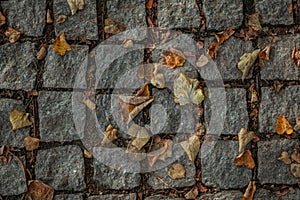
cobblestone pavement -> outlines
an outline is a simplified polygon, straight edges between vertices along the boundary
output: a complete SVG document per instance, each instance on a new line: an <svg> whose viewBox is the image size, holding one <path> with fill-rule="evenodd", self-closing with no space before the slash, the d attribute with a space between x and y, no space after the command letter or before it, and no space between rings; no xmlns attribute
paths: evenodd
<svg viewBox="0 0 300 200"><path fill-rule="evenodd" d="M54 189L54 200L72 199L85 200L143 199L147 200L162 199L187 199L186 194L195 187L199 191L193 199L212 200L226 200L241 199L250 181L255 181L257 188L253 198L259 200L300 199L299 179L292 175L290 167L277 159L284 150L290 154L300 149L299 131L289 136L276 134L275 127L276 120L279 115L285 115L293 127L296 123L295 118L300 115L300 67L292 62L291 55L295 44L300 50L300 0L153 0L153 5L149 6L152 0L85 0L85 8L73 16L66 0L0 0L0 10L6 17L6 23L0 29L0 146L7 145L14 148L10 163L0 161L0 199L26 199L26 194L30 180L40 180ZM141 27L160 27L188 34L200 45L207 50L216 33L231 27L235 28L235 33L218 48L218 57L214 59L224 84L215 86L225 88L227 112L218 114L226 116L222 132L212 150L208 152L201 151L193 163L186 154L173 160L186 168L185 177L173 180L168 174L170 166L150 172L138 173L114 169L96 159L95 155L101 156L103 152L94 152L94 158L86 154L86 146L78 131L82 133L93 128L86 119L82 119L83 127L77 131L73 118L72 101L74 93L83 99L87 92L74 86L77 74L82 64L86 65L91 72L96 69L92 61L95 56L94 48L103 41L120 43L124 41L114 41L113 35L104 31L105 21L108 17L118 23L117 27L121 30L125 29L129 30ZM143 63L161 62L162 49L152 48L135 50L113 61L109 69L104 72L92 100L97 106L95 113L102 128L110 124L119 129L120 138L116 143L125 149L129 137L119 126L121 118L115 111L120 110L120 104L110 104L113 100L112 89L116 89L118 94L132 95L136 90L135 86L144 82L134 76L120 83L119 78L135 67ZM193 129L195 124L183 117L186 108L174 103L172 90L150 87L151 94L155 97L153 102L134 118L134 122L151 130L153 134L159 133L162 138L172 139L176 130ZM252 152L256 166L252 169L236 166L233 161L237 155L239 146L237 134L242 127L254 131L260 140L249 144L246 148ZM258 48L264 48L271 43L270 61L264 61L257 59L246 79L242 81L242 74L237 67L238 60L243 54ZM29 113L35 119L32 126L13 131L9 120L10 112L15 109ZM201 68L198 73L187 61L181 69L189 77L198 79L208 97L210 91L202 74L209 73L210 68ZM207 125L215 108L207 97L196 110L199 119L196 124L202 123ZM247 37L247 16L254 13L259 13L262 31L257 35ZM56 37L63 31L72 50L61 56L54 52L52 45ZM33 151L26 151L23 140L26 136L38 137L41 141L39 148ZM21 38L15 43L10 43L4 33L8 26L22 32ZM149 39L147 31L134 32L136 46ZM36 55L42 45L47 45L47 55L43 60L37 60ZM166 85L173 87L171 80L176 75L166 69ZM157 129L162 122L155 116L163 116L163 109L167 111L165 124L162 129ZM111 55L103 49L99 48L95 51L109 60ZM127 163L126 157L119 157L110 155L109 159ZM53 19L54 23L47 23L46 17L48 10ZM253 87L258 93L257 101L252 101ZM62 14L68 18L62 23L56 22ZM95 77L86 76L86 84L91 84ZM279 93L274 90L275 85L284 85ZM204 139L212 130L207 129L202 135ZM123 53L123 49L117 46L113 51ZM30 95L28 91L37 91L39 95ZM97 143L97 139L90 136L89 141ZM193 46L186 44L186 49L192 50ZM87 109L81 112L83 116L88 113ZM214 77L205 80L215 82Z"/></svg>

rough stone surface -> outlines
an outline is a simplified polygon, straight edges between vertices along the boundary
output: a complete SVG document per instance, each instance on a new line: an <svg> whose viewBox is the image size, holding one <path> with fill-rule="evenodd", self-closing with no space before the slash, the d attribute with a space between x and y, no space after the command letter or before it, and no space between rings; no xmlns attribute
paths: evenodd
<svg viewBox="0 0 300 200"><path fill-rule="evenodd" d="M34 1L36 0L13 0L15 1L2 2L0 3L2 7L3 10L9 9L6 16L8 25L9 26L23 33L27 36L32 36L36 37L41 36L43 35L43 31L46 23L45 21L46 11L46 0Z"/></svg>
<svg viewBox="0 0 300 200"><path fill-rule="evenodd" d="M263 63L265 66L261 70L261 78L264 79L277 80L275 79L284 80L300 80L300 68L296 64L292 62L291 58L291 54L295 43L299 49L300 48L298 40L300 36L299 34L293 36L291 35L279 36L275 41L265 38L260 39L259 45L261 49L265 48L269 44L271 44L270 60Z"/></svg>
<svg viewBox="0 0 300 200"><path fill-rule="evenodd" d="M204 0L203 3L203 8L204 14L206 18L206 22L207 30L225 30L226 28L233 27L237 28L242 25L243 17L243 1L241 0L229 0L231 1L225 0L218 1L210 0Z"/></svg>
<svg viewBox="0 0 300 200"><path fill-rule="evenodd" d="M241 79L242 77L242 72L237 68L237 64L240 58L244 53L248 53L252 51L252 43L249 41L245 41L235 37L229 37L231 38L226 41L219 47L218 54L217 58L214 61L219 71L218 73L220 73L224 81ZM206 80L219 80L219 78L216 74L212 73L211 67L208 65L201 68L201 76ZM205 40L205 49L208 49L211 43L212 42L217 40L214 38L208 38L206 39ZM252 70L246 78L250 78L252 74Z"/></svg>
<svg viewBox="0 0 300 200"><path fill-rule="evenodd" d="M35 45L29 42L19 43L1 45L0 48L0 88L11 89L19 89L28 90L33 88L34 86L36 75L36 69L34 65Z"/></svg>
<svg viewBox="0 0 300 200"><path fill-rule="evenodd" d="M38 97L39 111L39 116L40 124L39 122L41 140L47 142L53 141L57 141L61 142L74 140L79 139L79 133L76 131L73 119L72 104L72 92L56 92L53 91L49 92L40 92Z"/></svg>
<svg viewBox="0 0 300 200"><path fill-rule="evenodd" d="M85 170L84 165L84 161L81 149L77 146L73 145L69 145L67 146L57 147L38 151L36 162L35 170L36 178L42 181L51 186L56 190L69 190L80 191L85 189L86 185L84 181L84 176Z"/></svg>
<svg viewBox="0 0 300 200"><path fill-rule="evenodd" d="M96 4L96 0L85 1L85 8L81 11L77 11L77 14L72 15L67 1L61 0L54 0L53 5L54 10L53 11L54 15L55 31L56 35L60 34L61 32L65 32L66 38L73 40L81 40L84 38L90 40L98 40L98 34L97 17ZM56 22L57 18L61 15L65 15L68 16L67 20L60 24Z"/></svg>
<svg viewBox="0 0 300 200"><path fill-rule="evenodd" d="M207 132L211 134L219 134L214 132L216 125L220 126L220 124L211 124L214 123L223 123L220 120L224 120L223 127L221 134L226 134L226 135L230 134L237 135L241 128L248 126L249 119L247 111L246 93L246 89L237 88L234 89L230 88L225 89L226 95L226 102L222 103L222 107L215 107L220 100L220 96L219 98L214 97L214 98L211 97L209 92L205 92L208 93L204 101L204 116L207 129ZM215 121L211 119L212 115L220 116L219 121L215 122ZM226 106L226 109L223 107ZM225 112L227 108L227 112ZM214 105L214 107L211 106Z"/></svg>
<svg viewBox="0 0 300 200"><path fill-rule="evenodd" d="M111 194L99 196L92 196L87 199L90 200L120 200L118 199L127 200L136 200L137 198L136 194L135 193L131 193L129 194Z"/></svg>
<svg viewBox="0 0 300 200"><path fill-rule="evenodd" d="M55 195L53 200L83 200L83 199L82 195L72 194L62 194L60 195Z"/></svg>
<svg viewBox="0 0 300 200"><path fill-rule="evenodd" d="M258 178L261 184L269 183L274 184L293 184L297 183L297 179L293 176L290 170L290 166L278 160L278 159L283 151L287 151L291 155L295 146L300 144L297 140L290 140L284 139L286 140L280 140L262 141L258 142Z"/></svg>
<svg viewBox="0 0 300 200"><path fill-rule="evenodd" d="M4 196L17 195L26 192L27 186L26 188L26 183L25 172L21 160L19 159L15 156L14 155L9 165L5 162L0 162L0 181L1 179L0 186L0 195Z"/></svg>
<svg viewBox="0 0 300 200"><path fill-rule="evenodd" d="M238 154L238 141L216 141L216 142L209 152L204 152L201 149L201 154L206 153L206 156L201 160L202 178L203 183L207 186L219 187L222 189L232 189L245 187L251 179L251 175L252 173L250 169L242 167L238 167L234 164L233 160Z"/></svg>
<svg viewBox="0 0 300 200"><path fill-rule="evenodd" d="M173 198L168 196L160 195L156 195L154 196L150 196L145 198L145 200L184 200L184 198Z"/></svg>
<svg viewBox="0 0 300 200"><path fill-rule="evenodd" d="M291 124L293 126L296 124L295 119L299 115L300 109L298 102L300 102L300 95L299 97L300 90L300 86L289 86L281 90L277 95L274 89L265 87L261 88L262 93L261 102L259 110L259 132L264 133L274 133L276 132L275 128L277 119L280 115L284 115L288 120Z"/></svg>
<svg viewBox="0 0 300 200"><path fill-rule="evenodd" d="M299 199L300 195L300 193L299 189L296 189L294 193L292 192L287 193L287 194L280 197L276 197L275 194L268 190L264 189L258 189L255 193L253 199L254 200L261 200L259 199L268 200L284 200Z"/></svg>
<svg viewBox="0 0 300 200"><path fill-rule="evenodd" d="M266 25L266 24L277 25L289 25L293 24L293 12L288 12L288 8L293 6L292 5L292 0L276 0L272 1L268 0L255 0L256 5L256 9L261 18L261 24Z"/></svg>
<svg viewBox="0 0 300 200"><path fill-rule="evenodd" d="M8 145L14 147L24 147L24 138L29 135L29 127L16 130L15 131L11 130L12 128L11 122L9 120L10 113L15 109L19 110L20 111L25 112L25 110L21 101L14 100L10 99L0 99L0 114L1 112L0 119L0 146L4 145Z"/></svg>
<svg viewBox="0 0 300 200"><path fill-rule="evenodd" d="M196 1L192 0L175 0L171 2L169 1L159 1L158 4L158 23L160 28L184 28L199 27L200 25L200 19L199 17L200 13L197 6Z"/></svg>
<svg viewBox="0 0 300 200"><path fill-rule="evenodd" d="M75 87L74 84L78 73L80 68L87 66L88 46L78 45L71 45L72 51L67 51L65 56L61 56L55 53L52 46L49 46L48 50L48 54L46 58L45 69L43 76L44 87L65 88L71 88ZM80 88L84 88L83 84Z"/></svg>
<svg viewBox="0 0 300 200"><path fill-rule="evenodd" d="M222 191L215 194L206 194L200 195L199 200L230 200L228 199L233 200L238 200L242 199L243 195L243 193L239 191L231 190L233 191Z"/></svg>

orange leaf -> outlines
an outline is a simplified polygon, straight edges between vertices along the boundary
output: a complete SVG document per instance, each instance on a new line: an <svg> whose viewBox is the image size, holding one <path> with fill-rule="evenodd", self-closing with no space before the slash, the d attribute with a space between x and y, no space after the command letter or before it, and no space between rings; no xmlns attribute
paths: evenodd
<svg viewBox="0 0 300 200"><path fill-rule="evenodd" d="M170 68L171 69L175 68L176 66L180 67L183 66L186 60L185 57L182 52L173 48L169 48L168 50L164 51L162 57L163 55L164 63L164 64Z"/></svg>
<svg viewBox="0 0 300 200"><path fill-rule="evenodd" d="M251 153L249 150L247 150L245 151L237 157L234 159L234 163L238 166L244 166L250 169L253 169L255 167L255 163Z"/></svg>
<svg viewBox="0 0 300 200"><path fill-rule="evenodd" d="M259 59L260 58L267 61L269 60L270 50L271 44L270 44L264 48L259 54L258 57L259 55Z"/></svg>
<svg viewBox="0 0 300 200"><path fill-rule="evenodd" d="M292 52L292 61L295 63L297 63L297 66L300 66L300 53L297 48L295 44Z"/></svg>
<svg viewBox="0 0 300 200"><path fill-rule="evenodd" d="M146 8L149 9L151 9L153 6L154 0L148 0L147 5L146 3Z"/></svg>
<svg viewBox="0 0 300 200"><path fill-rule="evenodd" d="M64 32L63 32L59 35L58 35L53 44L53 48L54 52L62 56L63 56L67 53L65 52L68 51L72 50L70 45L67 43Z"/></svg>
<svg viewBox="0 0 300 200"><path fill-rule="evenodd" d="M285 133L286 131L286 134L291 134L293 133L293 129L292 127L284 115L280 115L277 119L276 124L276 132L281 135Z"/></svg>
<svg viewBox="0 0 300 200"><path fill-rule="evenodd" d="M9 41L10 43L14 43L19 40L20 36L21 36L21 32L18 31L10 27L9 26L5 32L4 31L5 36L9 37Z"/></svg>
<svg viewBox="0 0 300 200"><path fill-rule="evenodd" d="M29 136L28 136L24 138L24 142L26 151L31 151L35 150L39 148L40 139Z"/></svg>
<svg viewBox="0 0 300 200"><path fill-rule="evenodd" d="M209 49L208 47L208 55L213 59L215 59L217 56L219 45L219 43L217 42L212 42L210 45Z"/></svg>
<svg viewBox="0 0 300 200"><path fill-rule="evenodd" d="M235 30L231 27L227 29L226 30L215 34L215 36L217 39L219 45L220 45L230 38L230 36L234 34Z"/></svg>
<svg viewBox="0 0 300 200"><path fill-rule="evenodd" d="M242 200L252 200L255 192L256 190L256 186L254 181L250 181L246 190L243 196Z"/></svg>
<svg viewBox="0 0 300 200"><path fill-rule="evenodd" d="M29 182L28 190L26 196L27 198L25 199L39 200L43 199L44 200L52 200L54 194L54 190L53 188L38 180L34 180Z"/></svg>

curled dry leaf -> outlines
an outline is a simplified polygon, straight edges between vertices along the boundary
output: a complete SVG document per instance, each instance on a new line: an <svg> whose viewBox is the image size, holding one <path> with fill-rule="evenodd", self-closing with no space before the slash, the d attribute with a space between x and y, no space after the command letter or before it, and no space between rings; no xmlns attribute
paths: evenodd
<svg viewBox="0 0 300 200"><path fill-rule="evenodd" d="M38 60L42 60L46 57L47 53L47 49L46 49L45 45L42 45L36 56Z"/></svg>
<svg viewBox="0 0 300 200"><path fill-rule="evenodd" d="M238 166L244 166L250 169L253 169L255 167L255 163L253 158L252 155L251 151L247 150L245 151L234 159L234 163Z"/></svg>
<svg viewBox="0 0 300 200"><path fill-rule="evenodd" d="M279 93L282 88L284 85L285 84L283 84L277 80L275 80L274 83L274 85L273 85L276 92L277 93Z"/></svg>
<svg viewBox="0 0 300 200"><path fill-rule="evenodd" d="M184 165L183 167L180 163L176 163L174 164L170 167L168 171L168 175L171 179L175 180L176 179L184 178L185 176L186 171L184 167Z"/></svg>
<svg viewBox="0 0 300 200"><path fill-rule="evenodd" d="M146 8L149 9L151 9L153 6L154 0L148 0L147 5L146 3Z"/></svg>
<svg viewBox="0 0 300 200"><path fill-rule="evenodd" d="M296 66L299 66L300 68L300 53L296 46L295 44L292 52L292 61L298 65Z"/></svg>
<svg viewBox="0 0 300 200"><path fill-rule="evenodd" d="M121 46L124 48L132 48L134 45L133 40L129 39L125 39L122 44Z"/></svg>
<svg viewBox="0 0 300 200"><path fill-rule="evenodd" d="M247 129L243 128L242 127L239 133L238 132L239 148L239 154L241 154L244 150L244 149L250 141L255 140L253 141L258 141L259 139L255 134L253 131L248 131Z"/></svg>
<svg viewBox="0 0 300 200"><path fill-rule="evenodd" d="M47 10L46 19L46 23L51 24L53 23L53 19L52 19L50 10L48 8Z"/></svg>
<svg viewBox="0 0 300 200"><path fill-rule="evenodd" d="M25 113L17 110L13 110L10 114L10 121L12 125L12 130L15 130L29 126L33 125L32 124L32 123L29 119L30 114L29 113Z"/></svg>
<svg viewBox="0 0 300 200"><path fill-rule="evenodd" d="M291 158L299 164L300 164L300 153L296 153L298 154L293 154L292 153Z"/></svg>
<svg viewBox="0 0 300 200"><path fill-rule="evenodd" d="M259 14L257 13L253 13L255 14L247 15L246 14L247 21L247 25L253 29L254 31L259 32L262 30L261 23L260 25Z"/></svg>
<svg viewBox="0 0 300 200"><path fill-rule="evenodd" d="M154 68L153 72L153 76L151 80L150 81L152 85L156 87L161 89L164 88L165 88L165 78L163 73L159 73L159 72L162 67L163 66L159 63L155 63L154 65L153 63Z"/></svg>
<svg viewBox="0 0 300 200"><path fill-rule="evenodd" d="M120 33L121 31L119 27L119 24L113 20L108 18L106 19L105 20L105 24L104 31L105 33L116 34Z"/></svg>
<svg viewBox="0 0 300 200"><path fill-rule="evenodd" d="M93 154L91 153L86 149L84 149L84 157L90 159L93 157Z"/></svg>
<svg viewBox="0 0 300 200"><path fill-rule="evenodd" d="M63 32L59 35L58 35L53 44L53 48L54 52L62 56L64 56L66 53L66 51L70 51L72 50L71 46L67 43L64 32Z"/></svg>
<svg viewBox="0 0 300 200"><path fill-rule="evenodd" d="M180 104L181 106L184 105L191 103L198 105L203 101L205 97L203 93L201 88L199 86L199 81L196 79L192 79L186 76L181 72L179 72L179 77L174 80L174 96L175 94L174 100L175 102Z"/></svg>
<svg viewBox="0 0 300 200"><path fill-rule="evenodd" d="M300 117L299 115L296 119L296 125L294 126L294 130L299 132L300 130Z"/></svg>
<svg viewBox="0 0 300 200"><path fill-rule="evenodd" d="M95 110L97 106L94 102L87 98L83 101L86 106L91 110Z"/></svg>
<svg viewBox="0 0 300 200"><path fill-rule="evenodd" d="M6 23L6 19L4 15L3 15L1 11L0 12L0 29L1 27L2 26Z"/></svg>
<svg viewBox="0 0 300 200"><path fill-rule="evenodd" d="M243 54L238 63L238 69L243 73L242 78L243 81L247 76L249 74L250 70L254 64L254 63L256 60L260 51L260 49L257 49L250 53L247 53Z"/></svg>
<svg viewBox="0 0 300 200"><path fill-rule="evenodd" d="M79 10L83 10L85 5L85 4L84 0L67 0L68 3L71 11L72 15L77 14L75 13Z"/></svg>
<svg viewBox="0 0 300 200"><path fill-rule="evenodd" d="M242 200L252 200L255 192L256 190L256 186L254 181L250 181L246 190L243 196Z"/></svg>
<svg viewBox="0 0 300 200"><path fill-rule="evenodd" d="M258 101L258 94L254 87L256 85L252 84L249 88L249 89L251 93L251 101L252 105L253 103L257 103Z"/></svg>
<svg viewBox="0 0 300 200"><path fill-rule="evenodd" d="M300 164L296 163L292 163L290 166L290 169L293 176L297 178L300 178Z"/></svg>
<svg viewBox="0 0 300 200"><path fill-rule="evenodd" d="M292 127L284 115L280 115L277 119L276 124L276 132L280 135L284 134L284 133L288 134L292 134L293 133L293 129Z"/></svg>
<svg viewBox="0 0 300 200"><path fill-rule="evenodd" d="M198 195L199 191L198 187L193 187L190 191L185 194L185 198L188 199L196 199Z"/></svg>
<svg viewBox="0 0 300 200"><path fill-rule="evenodd" d="M194 162L197 155L199 151L200 147L200 141L198 137L199 136L194 135L192 136L187 140L189 141L184 141L180 143L182 147L186 153L189 159L193 162Z"/></svg>
<svg viewBox="0 0 300 200"><path fill-rule="evenodd" d="M66 21L67 17L66 15L59 15L57 19L56 18L56 22L59 24L62 23Z"/></svg>
<svg viewBox="0 0 300 200"><path fill-rule="evenodd" d="M285 163L286 164L291 164L291 160L289 155L288 152L284 151L280 154L282 155L277 159Z"/></svg>
<svg viewBox="0 0 300 200"><path fill-rule="evenodd" d="M211 57L209 58L216 59L218 54L219 43L217 42L212 42L209 47L208 50L208 55Z"/></svg>
<svg viewBox="0 0 300 200"><path fill-rule="evenodd" d="M259 51L259 58L264 60L269 61L270 52L271 46L271 44L267 45L260 53Z"/></svg>
<svg viewBox="0 0 300 200"><path fill-rule="evenodd" d="M133 137L135 137L134 138L131 143L131 144L139 150L141 150L145 144L149 141L150 137L146 128L140 126L136 124L134 124L128 129L128 133L127 134Z"/></svg>
<svg viewBox="0 0 300 200"><path fill-rule="evenodd" d="M205 66L208 62L209 62L208 57L207 57L203 55L202 54L196 62L196 66L201 67Z"/></svg>
<svg viewBox="0 0 300 200"><path fill-rule="evenodd" d="M234 28L231 27L221 32L215 34L215 36L217 40L219 45L220 45L230 38L230 36L232 36L235 32Z"/></svg>
<svg viewBox="0 0 300 200"><path fill-rule="evenodd" d="M180 51L173 48L169 48L169 49L163 52L162 57L163 55L164 64L171 69L175 68L176 66L179 67L183 66L186 60L186 59L183 53Z"/></svg>
<svg viewBox="0 0 300 200"><path fill-rule="evenodd" d="M116 140L118 137L118 130L114 128L111 124L109 124L103 134L104 134L104 137L101 143L102 146L103 144L103 146L107 144L108 144L114 140Z"/></svg>
<svg viewBox="0 0 300 200"><path fill-rule="evenodd" d="M32 180L34 181L29 181L29 184L28 189L26 195L26 199L37 200L52 200L53 198L54 193L54 189L51 187L47 185L41 181L37 180Z"/></svg>
<svg viewBox="0 0 300 200"><path fill-rule="evenodd" d="M40 140L40 139L29 136L28 136L24 138L24 142L26 151L31 151L35 150L39 148Z"/></svg>
<svg viewBox="0 0 300 200"><path fill-rule="evenodd" d="M19 40L20 36L21 36L21 32L17 31L14 29L10 27L8 27L5 32L6 33L4 33L6 37L9 37L9 41L10 43L14 43Z"/></svg>

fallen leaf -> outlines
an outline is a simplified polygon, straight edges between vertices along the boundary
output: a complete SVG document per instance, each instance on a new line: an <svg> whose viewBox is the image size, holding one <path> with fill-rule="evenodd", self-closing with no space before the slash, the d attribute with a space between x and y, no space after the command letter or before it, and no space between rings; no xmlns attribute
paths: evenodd
<svg viewBox="0 0 300 200"><path fill-rule="evenodd" d="M251 93L251 103L253 104L258 102L258 93L254 88L255 85L253 83L249 88L249 89Z"/></svg>
<svg viewBox="0 0 300 200"><path fill-rule="evenodd" d="M157 150L153 152L149 152L147 155L147 158L150 166L153 166L158 159L164 161L166 158L171 157L172 157L173 144L172 140L165 139L160 141L162 143L163 147L162 147Z"/></svg>
<svg viewBox="0 0 300 200"><path fill-rule="evenodd" d="M35 97L39 96L39 94L37 90L28 90L27 92L27 96L31 97L29 96L35 96Z"/></svg>
<svg viewBox="0 0 300 200"><path fill-rule="evenodd" d="M185 175L186 171L184 167L179 163L176 163L174 164L170 167L168 171L168 175L171 179L175 180L176 179L185 178Z"/></svg>
<svg viewBox="0 0 300 200"><path fill-rule="evenodd" d="M247 25L253 29L254 31L259 32L262 30L261 23L260 25L259 14L257 13L253 13L255 14L247 15L246 14L247 21Z"/></svg>
<svg viewBox="0 0 300 200"><path fill-rule="evenodd" d="M277 119L276 124L276 132L281 135L285 133L287 134L291 134L293 133L293 129L292 127L284 115L280 115Z"/></svg>
<svg viewBox="0 0 300 200"><path fill-rule="evenodd" d="M12 125L12 130L15 130L29 126L33 125L32 124L32 123L29 119L30 114L29 113L25 113L17 110L13 110L10 114L10 121Z"/></svg>
<svg viewBox="0 0 300 200"><path fill-rule="evenodd" d="M46 19L46 23L50 24L53 23L53 19L52 19L50 10L48 8L47 10Z"/></svg>
<svg viewBox="0 0 300 200"><path fill-rule="evenodd" d="M197 61L196 64L196 66L201 67L205 66L209 61L207 57L203 55L201 55Z"/></svg>
<svg viewBox="0 0 300 200"><path fill-rule="evenodd" d="M24 138L24 142L26 151L31 151L35 150L39 148L40 140L40 139L29 136L28 136Z"/></svg>
<svg viewBox="0 0 300 200"><path fill-rule="evenodd" d="M299 66L300 68L300 53L296 46L295 44L292 52L292 61L298 65L296 66Z"/></svg>
<svg viewBox="0 0 300 200"><path fill-rule="evenodd" d="M277 159L285 163L286 164L291 164L291 160L289 156L288 152L284 151L280 154L282 155Z"/></svg>
<svg viewBox="0 0 300 200"><path fill-rule="evenodd" d="M164 88L165 88L165 78L163 73L159 73L160 70L162 66L160 63L156 63L152 66L154 66L153 75L150 81L152 85L156 87L161 89Z"/></svg>
<svg viewBox="0 0 300 200"><path fill-rule="evenodd" d="M299 164L300 164L300 153L295 154L294 152L291 156L291 158Z"/></svg>
<svg viewBox="0 0 300 200"><path fill-rule="evenodd" d="M19 40L20 36L21 36L21 32L17 31L14 29L10 27L8 27L5 32L6 33L4 33L6 37L9 37L9 41L10 43L14 43Z"/></svg>
<svg viewBox="0 0 300 200"><path fill-rule="evenodd" d="M188 140L189 141L184 141L180 143L182 147L185 151L187 155L192 162L194 162L197 155L199 151L200 147L200 142L199 138L195 135L191 136Z"/></svg>
<svg viewBox="0 0 300 200"><path fill-rule="evenodd" d="M118 23L111 19L107 18L106 20L105 18L105 24L104 31L105 33L116 34L120 33L121 31L119 27Z"/></svg>
<svg viewBox="0 0 300 200"><path fill-rule="evenodd" d="M258 55L259 57L259 58L264 60L269 61L269 57L270 53L271 44L267 45L261 52L260 51Z"/></svg>
<svg viewBox="0 0 300 200"><path fill-rule="evenodd" d="M246 190L243 196L242 200L252 200L255 192L256 190L256 186L254 181L250 181Z"/></svg>
<svg viewBox="0 0 300 200"><path fill-rule="evenodd" d="M67 0L68 3L71 11L72 15L77 14L75 13L79 10L83 10L85 5L84 0Z"/></svg>
<svg viewBox="0 0 300 200"><path fill-rule="evenodd" d="M294 126L294 130L299 132L300 130L300 117L299 115L296 119L296 125Z"/></svg>
<svg viewBox="0 0 300 200"><path fill-rule="evenodd" d="M146 8L149 9L151 9L153 6L154 0L148 0L147 5L146 3Z"/></svg>
<svg viewBox="0 0 300 200"><path fill-rule="evenodd" d="M291 14L293 11L293 6L289 6L287 10L289 11L287 12Z"/></svg>
<svg viewBox="0 0 300 200"><path fill-rule="evenodd" d="M219 43L217 42L212 42L209 47L208 50L208 54L210 58L215 59L217 58L218 53Z"/></svg>
<svg viewBox="0 0 300 200"><path fill-rule="evenodd" d="M242 78L243 81L247 76L250 71L250 70L254 64L257 58L260 51L260 49L257 49L250 53L247 53L243 54L238 63L238 69L243 73Z"/></svg>
<svg viewBox="0 0 300 200"><path fill-rule="evenodd" d="M59 24L62 23L66 21L67 17L66 15L59 15L57 19L56 18L56 22Z"/></svg>
<svg viewBox="0 0 300 200"><path fill-rule="evenodd" d="M86 149L84 149L84 157L89 159L93 158L93 154L91 153Z"/></svg>
<svg viewBox="0 0 300 200"><path fill-rule="evenodd" d="M134 124L128 129L128 133L127 134L133 137L135 137L134 138L131 143L134 146L139 150L141 150L145 144L149 141L150 137L146 128L140 126L136 124Z"/></svg>
<svg viewBox="0 0 300 200"><path fill-rule="evenodd" d="M163 55L164 64L171 69L174 69L175 67L179 67L183 66L186 60L184 54L180 51L173 48L169 48L169 49L163 52L162 57Z"/></svg>
<svg viewBox="0 0 300 200"><path fill-rule="evenodd" d="M51 187L47 185L41 181L37 180L32 180L34 181L29 181L28 191L27 191L26 195L26 199L37 200L52 200L54 195L54 189Z"/></svg>
<svg viewBox="0 0 300 200"><path fill-rule="evenodd" d="M87 98L83 101L86 106L91 110L95 110L97 106L94 102Z"/></svg>
<svg viewBox="0 0 300 200"><path fill-rule="evenodd" d="M129 39L125 39L122 44L121 46L124 48L132 48L134 45L133 40Z"/></svg>
<svg viewBox="0 0 300 200"><path fill-rule="evenodd" d="M36 56L38 60L43 60L46 56L47 54L47 50L45 45L42 45Z"/></svg>
<svg viewBox="0 0 300 200"><path fill-rule="evenodd" d="M59 35L58 35L53 44L53 48L54 52L60 54L58 55L64 56L66 53L66 51L70 51L72 50L71 46L67 43L64 32L63 32Z"/></svg>
<svg viewBox="0 0 300 200"><path fill-rule="evenodd" d="M105 145L108 144L114 140L115 140L119 137L117 136L118 134L118 130L114 128L111 124L109 124L103 134L104 134L104 137L101 143L101 145Z"/></svg>
<svg viewBox="0 0 300 200"><path fill-rule="evenodd" d="M250 150L246 150L234 159L234 163L238 166L244 166L250 169L253 169L255 167L255 163Z"/></svg>
<svg viewBox="0 0 300 200"><path fill-rule="evenodd" d="M239 154L241 154L244 150L244 149L247 145L249 142L253 140L258 141L259 139L255 134L253 131L248 131L247 129L243 128L242 127L238 134L239 146Z"/></svg>
<svg viewBox="0 0 300 200"><path fill-rule="evenodd" d="M199 81L196 79L192 79L186 76L181 72L179 72L179 77L174 80L174 96L175 94L174 100L175 102L180 104L181 106L184 105L191 103L198 105L201 104L201 103L204 99L205 98L201 88L199 88Z"/></svg>
<svg viewBox="0 0 300 200"><path fill-rule="evenodd" d="M279 93L282 88L282 87L285 85L281 83L277 80L275 80L274 83L274 88L277 94L278 93Z"/></svg>
<svg viewBox="0 0 300 200"><path fill-rule="evenodd" d="M6 19L4 15L3 15L1 11L0 12L0 29L1 27L2 26L6 23Z"/></svg>
<svg viewBox="0 0 300 200"><path fill-rule="evenodd" d="M299 178L300 176L300 164L292 163L290 166L290 168L292 175L296 177L297 178Z"/></svg>
<svg viewBox="0 0 300 200"><path fill-rule="evenodd" d="M199 191L198 187L193 187L190 191L185 194L185 198L188 199L196 199L196 198L198 195Z"/></svg>
<svg viewBox="0 0 300 200"><path fill-rule="evenodd" d="M232 36L235 32L234 28L231 27L221 32L215 34L215 36L217 40L219 45L220 45L230 38L230 36Z"/></svg>

